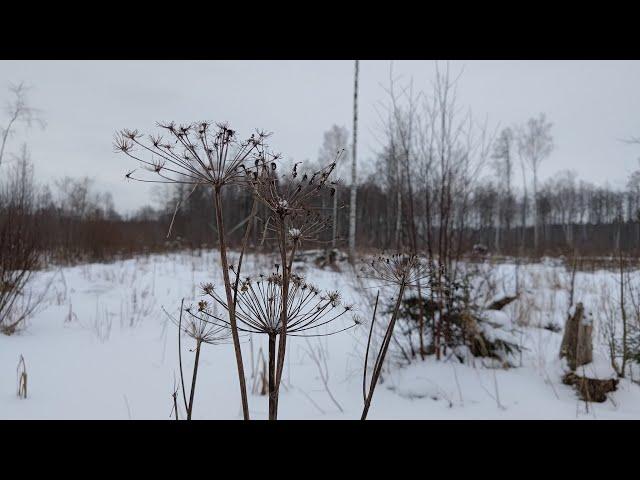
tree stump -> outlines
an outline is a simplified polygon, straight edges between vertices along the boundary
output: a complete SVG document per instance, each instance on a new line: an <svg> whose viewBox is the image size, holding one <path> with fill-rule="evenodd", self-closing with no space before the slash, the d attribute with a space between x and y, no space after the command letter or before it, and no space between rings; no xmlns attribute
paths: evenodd
<svg viewBox="0 0 640 480"><path fill-rule="evenodd" d="M576 374L576 369L581 366L592 362L593 358L592 343L592 334L593 326L591 320L587 318L583 304L581 302L576 305L574 312L569 314L565 327L560 352L560 358L566 357L570 371L565 374L562 380L564 384L574 386L582 400L590 402L604 402L607 398L607 393L617 390L618 379L612 378L598 379Z"/></svg>
<svg viewBox="0 0 640 480"><path fill-rule="evenodd" d="M570 369L573 371L580 366L592 362L593 358L592 345L592 333L593 327L591 321L585 317L585 310L581 301L576 306L573 315L569 314L565 327L560 350L560 358L566 357Z"/></svg>
<svg viewBox="0 0 640 480"><path fill-rule="evenodd" d="M573 372L567 372L562 379L564 384L574 386L582 400L590 402L597 402L601 403L606 401L608 393L616 390L619 380L615 378L603 379L590 378L577 375Z"/></svg>

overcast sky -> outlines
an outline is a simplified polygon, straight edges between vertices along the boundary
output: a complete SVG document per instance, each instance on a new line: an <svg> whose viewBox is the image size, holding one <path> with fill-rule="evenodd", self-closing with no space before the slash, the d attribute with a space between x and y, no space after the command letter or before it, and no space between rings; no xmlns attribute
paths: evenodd
<svg viewBox="0 0 640 480"><path fill-rule="evenodd" d="M245 138L258 127L275 133L269 142L274 149L295 160L315 159L325 131L334 123L352 129L353 61L0 61L0 81L4 83L24 81L34 87L29 94L31 105L40 108L47 123L46 130L20 131L8 148L15 151L23 139L28 142L39 180L49 182L64 175L93 177L97 188L112 191L117 210L125 213L152 202L149 186L123 180L127 170L134 167L130 158L113 153L112 142L114 131L126 127L154 133L156 120L187 122L199 120L227 121ZM622 143L620 139L640 135L640 61L451 61L451 68L455 73L464 68L459 84L459 104L471 108L475 117L487 118L491 128L519 123L543 111L552 122L556 148L540 169L543 180L560 170L575 169L583 179L622 187L629 173L637 167L640 147ZM381 85L388 83L390 61L360 61L358 156L363 162L372 158L379 147L376 137L378 118L375 107L386 95ZM393 70L405 80L413 78L415 88L429 90L435 71L434 61L396 61ZM0 92L0 100L9 98L5 87Z"/></svg>

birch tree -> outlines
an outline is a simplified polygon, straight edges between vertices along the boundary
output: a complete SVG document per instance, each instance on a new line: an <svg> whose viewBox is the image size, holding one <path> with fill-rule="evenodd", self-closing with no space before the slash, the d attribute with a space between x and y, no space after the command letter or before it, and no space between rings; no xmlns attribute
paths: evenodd
<svg viewBox="0 0 640 480"><path fill-rule="evenodd" d="M457 281L458 265L464 247L465 233L467 229L468 211L474 184L489 155L489 148L492 142L486 133L486 124L478 126L469 111L461 111L457 96L458 77L452 79L448 63L442 71L436 63L436 74L430 95L424 97L424 110L421 116L421 133L418 139L417 152L425 177L426 190L427 242L427 257L434 276L431 280L431 299L437 306L438 311L443 312L450 299L451 285ZM436 317L432 323L433 348L438 359L445 351L451 337L451 324L447 319Z"/></svg>
<svg viewBox="0 0 640 480"><path fill-rule="evenodd" d="M358 90L359 60L355 60L354 88L353 131L351 180L350 193L349 229L349 258L352 265L355 261L356 231L356 206L357 184L357 157L356 153L357 141L357 128L358 114L357 110Z"/></svg>
<svg viewBox="0 0 640 480"><path fill-rule="evenodd" d="M5 109L7 116L6 123L0 126L0 165L1 167L8 140L15 131L15 129L19 123L23 123L26 127L31 127L33 123L37 123L42 127L46 126L44 122L39 116L39 111L30 106L26 95L29 88L22 82L16 85L10 83L9 89L12 99L6 103Z"/></svg>
<svg viewBox="0 0 640 480"><path fill-rule="evenodd" d="M534 230L534 248L537 252L539 245L539 225L538 202L538 174L540 165L543 160L549 156L554 146L551 131L552 124L546 120L545 114L541 113L537 118L530 118L524 126L519 127L518 132L518 151L521 158L528 166L531 170L533 175L533 202Z"/></svg>
<svg viewBox="0 0 640 480"><path fill-rule="evenodd" d="M406 179L407 200L407 220L411 249L414 255L417 251L417 237L415 221L415 210L411 169L416 160L414 155L415 129L417 125L417 110L420 94L414 94L413 84L412 80L407 84L396 87L396 80L393 75L393 63L390 67L390 78L389 87L385 89L389 99L389 105L385 106L388 118L385 130L388 138L395 181L396 197L395 247L400 250L402 241L402 216L403 194L404 185Z"/></svg>
<svg viewBox="0 0 640 480"><path fill-rule="evenodd" d="M513 155L515 138L513 130L508 127L502 130L495 142L492 157L494 161L493 165L495 170L498 181L498 191L495 236L495 250L500 252L500 238L502 223L502 216L505 219L507 235L509 233L512 211L512 192L511 183L513 172Z"/></svg>
<svg viewBox="0 0 640 480"><path fill-rule="evenodd" d="M325 132L322 146L319 152L319 161L320 165L325 165L335 161L338 157L336 168L336 176L339 178L345 171L347 157L341 152L346 152L348 147L348 139L349 131L343 126L333 125L330 129ZM339 185L335 184L335 192L333 196L332 217L333 222L332 237L332 248L336 247L339 229L338 202L338 191Z"/></svg>

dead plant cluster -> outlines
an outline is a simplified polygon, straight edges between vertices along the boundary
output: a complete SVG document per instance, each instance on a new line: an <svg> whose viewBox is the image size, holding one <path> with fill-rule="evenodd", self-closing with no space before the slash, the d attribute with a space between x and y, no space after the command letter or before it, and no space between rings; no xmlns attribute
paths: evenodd
<svg viewBox="0 0 640 480"><path fill-rule="evenodd" d="M141 175L135 169L127 174L127 178L144 182L182 184L191 186L191 194L199 188L207 188L212 191L223 279L220 289L208 283L202 286L203 299L195 306L181 307L179 323L181 331L196 339L196 356L190 399L186 400L186 389L182 386L187 417L191 419L200 347L208 334L216 341L221 340L224 331L228 331L234 345L244 418L249 419L248 397L240 339L241 334L257 333L268 335L268 364L269 419L277 419L278 403L288 337L334 334L354 326L355 321L322 334L317 328L334 322L350 312L353 306L343 305L338 292L322 292L293 271L293 259L303 243L315 241L320 233L331 225L330 218L322 216L317 199L326 194L335 195L335 181L330 177L336 165L335 160L315 171L309 172L300 171L297 162L290 171L280 174L279 155L271 154L266 143L268 135L259 131L245 140L238 140L236 132L227 125L204 122L182 125L171 122L157 124L164 134L145 136L135 130L123 130L116 135L115 148L141 164ZM245 230L237 264L229 262L223 208L223 190L230 186L243 189L252 195L253 206L245 224ZM280 258L273 271L254 277L242 276L242 263L259 205L268 213L263 220L262 237L275 243ZM183 310L192 324L185 330L181 321ZM219 314L213 307L219 307L223 313Z"/></svg>

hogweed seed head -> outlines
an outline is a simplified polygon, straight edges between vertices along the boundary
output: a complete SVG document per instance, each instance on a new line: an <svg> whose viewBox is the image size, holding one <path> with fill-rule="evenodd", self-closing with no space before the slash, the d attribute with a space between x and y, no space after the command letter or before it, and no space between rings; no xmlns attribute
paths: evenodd
<svg viewBox="0 0 640 480"><path fill-rule="evenodd" d="M260 275L252 279L247 278L241 283L235 309L238 330L247 333L263 333L271 335L278 335L282 333L282 319L283 277L278 271L267 275ZM299 275L291 274L289 285L286 318L286 335L297 336L317 336L312 332L316 328L333 322L351 310L353 306L337 309L341 302L340 293L336 291L331 291L321 294L319 289ZM228 320L212 313L206 302L202 301L198 304L206 306L199 309L197 314L187 310L190 316L204 315L205 320L218 327L230 329L230 324ZM203 294L208 296L218 305L228 311L226 300L207 284L203 288ZM350 325L322 335L328 335L342 331L355 326L355 322Z"/></svg>
<svg viewBox="0 0 640 480"><path fill-rule="evenodd" d="M408 286L412 287L417 285L420 280L430 277L430 272L426 264L415 254L398 254L388 255L382 254L367 260L360 270L362 278L368 278L389 284Z"/></svg>
<svg viewBox="0 0 640 480"><path fill-rule="evenodd" d="M179 327L180 332L195 340L196 342L214 345L225 343L230 339L231 333L228 329L207 320L215 315L209 311L207 301L198 303L198 309L196 313L193 312L193 307L189 306L185 307L183 311L188 314L179 320L167 313L172 322Z"/></svg>
<svg viewBox="0 0 640 480"><path fill-rule="evenodd" d="M266 152L265 140L269 134L260 132L243 141L236 140L236 132L223 123L216 124L213 128L209 122L198 122L179 126L172 122L160 122L156 125L166 132L167 139L158 134L144 136L137 130L124 129L117 133L114 140L114 148L137 161L149 171L155 174L156 178L134 177L129 174L127 178L145 182L160 183L175 183L197 185L208 184L216 186L244 183L262 168L267 160L276 157ZM248 168L245 164L251 165L255 160L255 165Z"/></svg>

